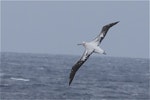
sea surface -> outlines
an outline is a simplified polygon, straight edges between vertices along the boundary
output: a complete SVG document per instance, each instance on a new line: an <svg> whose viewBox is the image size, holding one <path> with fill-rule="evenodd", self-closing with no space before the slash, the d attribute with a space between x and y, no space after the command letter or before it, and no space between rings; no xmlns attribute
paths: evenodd
<svg viewBox="0 0 150 100"><path fill-rule="evenodd" d="M100 57L95 57L92 55L88 60L79 70L76 75L70 87L68 84L69 80L69 74L72 67L80 57L80 56L55 55L45 54L40 54L18 53L11 53L3 52L0 57L1 61L0 68L0 100L150 100L150 90L149 92L150 87L149 83L150 79L150 67L149 65L150 59L132 58L106 57L98 56Z"/></svg>

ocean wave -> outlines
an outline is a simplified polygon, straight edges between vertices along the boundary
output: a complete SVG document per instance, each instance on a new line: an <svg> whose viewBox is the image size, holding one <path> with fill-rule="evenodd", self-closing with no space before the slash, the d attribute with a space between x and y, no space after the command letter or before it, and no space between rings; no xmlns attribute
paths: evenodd
<svg viewBox="0 0 150 100"><path fill-rule="evenodd" d="M18 78L12 77L10 79L18 81L31 81L28 79L22 78Z"/></svg>

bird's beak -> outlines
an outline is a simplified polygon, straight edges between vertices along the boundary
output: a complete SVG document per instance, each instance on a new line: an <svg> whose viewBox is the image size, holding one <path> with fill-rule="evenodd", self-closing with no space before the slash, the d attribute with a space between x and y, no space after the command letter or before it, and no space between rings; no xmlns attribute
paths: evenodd
<svg viewBox="0 0 150 100"><path fill-rule="evenodd" d="M80 44L76 44L78 45L82 45L82 43L78 43Z"/></svg>

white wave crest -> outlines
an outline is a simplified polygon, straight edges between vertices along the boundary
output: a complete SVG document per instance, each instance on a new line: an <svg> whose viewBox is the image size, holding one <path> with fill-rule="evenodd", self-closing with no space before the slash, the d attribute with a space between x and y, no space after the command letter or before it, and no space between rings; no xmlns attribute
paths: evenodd
<svg viewBox="0 0 150 100"><path fill-rule="evenodd" d="M18 81L31 81L28 79L22 78L18 78L12 77L10 79Z"/></svg>

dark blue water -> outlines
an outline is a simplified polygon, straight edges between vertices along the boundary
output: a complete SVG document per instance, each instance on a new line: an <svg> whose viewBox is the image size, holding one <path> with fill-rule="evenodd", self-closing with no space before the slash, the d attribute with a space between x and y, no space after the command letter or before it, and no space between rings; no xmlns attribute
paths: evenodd
<svg viewBox="0 0 150 100"><path fill-rule="evenodd" d="M0 77L0 100L150 100L149 91L149 82L150 78L149 67L149 59L129 58L102 57L90 57L86 63L80 68L75 77L70 87L69 87L68 83L69 79L68 79L70 71L72 66L79 58L79 56L69 56L59 55L37 54L32 54L10 53L1 53Z"/></svg>

